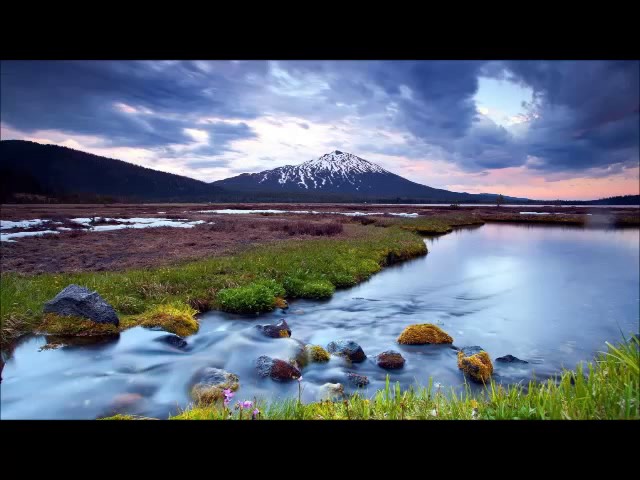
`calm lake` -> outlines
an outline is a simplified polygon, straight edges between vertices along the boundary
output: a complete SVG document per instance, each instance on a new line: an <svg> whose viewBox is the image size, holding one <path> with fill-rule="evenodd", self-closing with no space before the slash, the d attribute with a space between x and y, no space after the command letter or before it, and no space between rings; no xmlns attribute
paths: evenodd
<svg viewBox="0 0 640 480"><path fill-rule="evenodd" d="M448 346L399 346L394 340L408 324L436 323L453 337L455 346L480 345L494 358L508 354L527 360L529 364L495 364L495 378L502 383L526 382L533 377L543 379L588 359L606 348L605 342L616 342L639 330L640 310L640 229L602 230L578 228L489 224L426 240L429 255L384 270L356 288L339 291L328 301L292 301L289 310L249 317L212 312L200 316L200 332L187 338L187 347L179 349L160 340L168 334L136 327L121 334L117 340L99 344L40 350L48 341L43 335L24 339L4 366L0 387L1 419L90 419L119 412L163 418L189 405L189 390L196 372L211 365L239 375L241 387L233 400L244 400L298 397L298 382L280 383L258 377L253 365L257 357L264 354L287 360L296 349L295 339L325 347L331 340L350 339L360 344L369 358L360 364L349 365L334 356L328 364L312 364L303 370L303 402L315 401L324 382L343 383L347 392L355 391L345 377L351 371L368 376L371 383L362 392L370 395L383 386L387 374L404 387L432 382L444 389L463 387L464 379L456 364L456 352ZM387 371L376 366L371 357L389 348L401 352L407 361L403 370ZM283 317L290 325L293 339L272 339L261 336L253 325L278 322Z"/></svg>

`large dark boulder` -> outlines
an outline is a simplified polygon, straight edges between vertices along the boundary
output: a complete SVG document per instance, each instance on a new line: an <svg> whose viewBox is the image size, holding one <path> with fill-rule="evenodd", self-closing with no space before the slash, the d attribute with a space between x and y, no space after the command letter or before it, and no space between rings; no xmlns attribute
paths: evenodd
<svg viewBox="0 0 640 480"><path fill-rule="evenodd" d="M109 323L119 327L119 319L113 307L106 302L97 292L74 284L71 284L58 293L55 297L44 305L43 313L52 313L63 316L70 316L86 318L98 323Z"/></svg>
<svg viewBox="0 0 640 480"><path fill-rule="evenodd" d="M283 319L277 324L260 325L256 327L266 336L273 338L287 338L291 337L291 330L286 321Z"/></svg>
<svg viewBox="0 0 640 480"><path fill-rule="evenodd" d="M379 367L386 369L399 369L404 366L405 360L403 356L398 352L391 350L380 353L380 354L376 356L376 362Z"/></svg>
<svg viewBox="0 0 640 480"><path fill-rule="evenodd" d="M274 359L265 355L262 355L256 361L256 368L260 376L269 377L277 381L286 381L298 379L302 376L300 370L293 365L283 360L278 359Z"/></svg>
<svg viewBox="0 0 640 480"><path fill-rule="evenodd" d="M327 351L333 355L340 356L347 358L353 362L361 362L366 359L366 355L360 345L353 341L347 340L331 341L327 347Z"/></svg>
<svg viewBox="0 0 640 480"><path fill-rule="evenodd" d="M497 363L498 362L511 363L524 363L524 364L528 363L527 361L523 360L509 354L504 356L496 358Z"/></svg>

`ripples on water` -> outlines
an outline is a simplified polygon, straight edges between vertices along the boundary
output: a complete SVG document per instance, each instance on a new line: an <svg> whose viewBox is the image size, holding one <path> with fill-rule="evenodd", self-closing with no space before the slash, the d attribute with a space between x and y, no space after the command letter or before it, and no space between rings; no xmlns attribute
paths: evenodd
<svg viewBox="0 0 640 480"><path fill-rule="evenodd" d="M292 301L289 310L249 317L212 312L202 315L199 333L187 338L188 346L181 350L161 340L168 334L139 327L121 333L118 339L97 344L38 351L46 344L46 337L32 337L22 341L4 367L1 389L1 418L89 418L121 412L164 418L189 404L189 389L198 370L208 366L219 367L239 375L241 383L236 399L298 397L298 382L280 383L258 377L253 367L255 359L262 354L285 359L294 356L296 340L325 346L334 339L352 339L360 344L369 358L361 364L349 365L334 356L328 364L312 364L303 370L303 401L316 401L323 383L343 383L349 393L356 390L346 382L346 371L367 375L371 382L364 392L370 395L383 386L387 373L404 387L417 384L426 385L430 377L444 388L462 388L463 378L456 365L456 352L448 346L401 346L394 342L404 327L413 323L436 323L453 336L455 346L480 345L494 358L510 353L531 363L524 365L495 364L495 378L502 383L527 382L531 377L544 378L591 358L606 347L604 341L617 342L623 334L637 333L639 317L639 229L591 230L576 228L489 224L426 240L430 253L425 257L386 269L359 286L338 292L328 301ZM401 352L406 359L405 369L387 372L375 365L371 357L390 348ZM293 339L272 339L261 336L253 325L276 322L285 317L292 330Z"/></svg>

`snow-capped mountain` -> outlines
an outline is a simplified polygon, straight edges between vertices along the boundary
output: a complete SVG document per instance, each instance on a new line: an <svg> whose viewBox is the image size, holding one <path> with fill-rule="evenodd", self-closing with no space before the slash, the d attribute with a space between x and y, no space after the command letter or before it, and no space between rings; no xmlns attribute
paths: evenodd
<svg viewBox="0 0 640 480"><path fill-rule="evenodd" d="M282 188L293 186L297 189L303 190L321 190L328 191L342 189L341 191L352 189L359 191L361 187L370 189L370 185L362 184L365 174L392 174L379 166L352 154L336 150L336 151L326 154L317 159L308 161L296 166L286 166L258 173L258 185L270 185L275 182Z"/></svg>
<svg viewBox="0 0 640 480"><path fill-rule="evenodd" d="M235 191L268 192L289 192L342 195L358 198L406 198L410 197L436 201L450 201L479 200L480 196L466 193L458 193L433 188L413 182L388 171L378 165L350 153L335 150L316 159L307 161L299 165L289 165L256 173L246 173L213 183L214 185ZM489 200L496 195L481 195Z"/></svg>

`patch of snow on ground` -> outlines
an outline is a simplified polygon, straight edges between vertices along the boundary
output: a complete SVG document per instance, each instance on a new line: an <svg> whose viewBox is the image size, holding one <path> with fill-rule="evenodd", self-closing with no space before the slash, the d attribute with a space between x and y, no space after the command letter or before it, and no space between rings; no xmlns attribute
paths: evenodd
<svg viewBox="0 0 640 480"><path fill-rule="evenodd" d="M31 231L0 234L0 241L15 242L12 238L16 238L32 236L38 236L46 234L57 234L60 232L53 230L44 230L46 231L41 231L29 232Z"/></svg>
<svg viewBox="0 0 640 480"><path fill-rule="evenodd" d="M0 220L0 229L2 230L16 228L28 228L40 225L49 221L47 220L33 219L31 220L10 221L8 220Z"/></svg>
<svg viewBox="0 0 640 480"><path fill-rule="evenodd" d="M192 228L196 225L208 223L202 220L193 221L179 220L174 220L163 218L152 218L142 217L138 218L106 218L107 221L117 221L121 224L91 225L92 218L74 218L70 220L76 223L89 227L87 231L93 232L117 230L128 228L148 228L161 227ZM75 229L65 227L56 227L56 230L50 230L31 232L31 231L7 233L2 234L1 241L14 242L13 238L17 238L31 236L37 236L49 233L57 234L61 231L71 231ZM17 222L7 221L2 221L2 229L17 228L27 228L44 223L47 220L26 220ZM63 222L53 222L60 225Z"/></svg>
<svg viewBox="0 0 640 480"><path fill-rule="evenodd" d="M200 213L229 214L248 214L271 213L275 214L278 213L305 214L327 214L351 216L385 215L385 212L336 212L314 211L298 211L276 210L254 210L232 209L223 209L219 210L202 210L197 212ZM395 216L415 218L420 214L416 213L388 213L391 215Z"/></svg>

